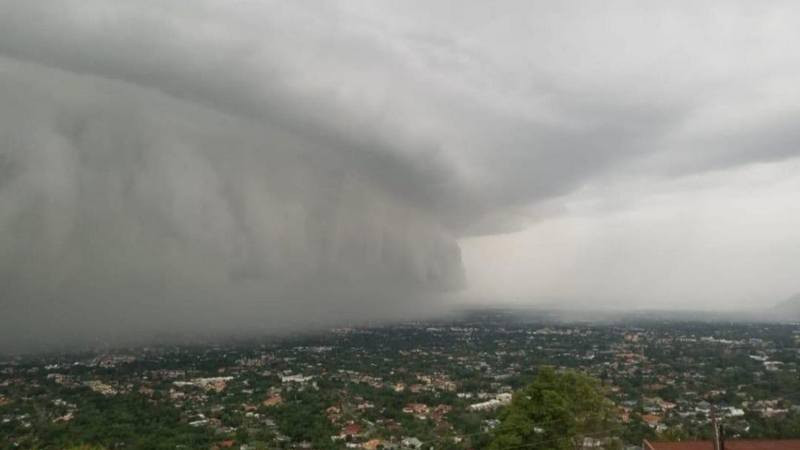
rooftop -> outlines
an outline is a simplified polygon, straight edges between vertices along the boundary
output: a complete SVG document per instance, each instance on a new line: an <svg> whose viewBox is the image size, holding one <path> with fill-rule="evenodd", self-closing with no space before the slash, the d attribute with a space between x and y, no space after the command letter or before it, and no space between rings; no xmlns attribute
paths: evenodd
<svg viewBox="0 0 800 450"><path fill-rule="evenodd" d="M800 439L770 440L737 440L731 439L724 442L725 450L800 450ZM644 440L644 450L714 450L714 445L711 440L704 441L658 442L651 442Z"/></svg>

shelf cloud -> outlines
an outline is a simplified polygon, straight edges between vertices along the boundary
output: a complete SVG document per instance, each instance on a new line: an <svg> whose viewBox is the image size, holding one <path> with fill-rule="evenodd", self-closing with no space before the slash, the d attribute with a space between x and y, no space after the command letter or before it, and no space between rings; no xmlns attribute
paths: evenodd
<svg viewBox="0 0 800 450"><path fill-rule="evenodd" d="M200 0L192 1L0 0L0 350L185 333L241 334L298 330L352 320L394 319L437 311L454 295L622 298L625 305L651 285L628 284L619 274L607 272L613 248L622 245L644 262L651 259L650 238L641 235L636 241L608 235L608 220L622 220L628 228L643 231L636 210L657 214L701 206L675 197L709 193L703 208L725 208L725 197L748 189L741 171L772 166L781 186L764 188L770 199L798 194L789 170L799 157L796 4L581 2L353 2L341 4ZM588 211L605 225L590 225L593 245L571 250L581 254L581 267L564 263L564 252L549 245L528 251L529 258L496 272L492 259L510 245L528 249L532 230L575 230ZM762 272L781 275L775 291L758 291L762 298L800 289L787 281L798 274L787 265L796 253L781 253ZM653 280L678 263L679 255L635 266L631 278ZM552 261L564 277L581 274L585 290L564 288L542 261ZM647 222L653 234L681 225L668 221ZM706 293L701 280L677 279L681 287ZM792 249L799 242L790 227L780 227ZM798 209L788 211L780 223L798 223ZM654 213L654 198L675 200Z"/></svg>

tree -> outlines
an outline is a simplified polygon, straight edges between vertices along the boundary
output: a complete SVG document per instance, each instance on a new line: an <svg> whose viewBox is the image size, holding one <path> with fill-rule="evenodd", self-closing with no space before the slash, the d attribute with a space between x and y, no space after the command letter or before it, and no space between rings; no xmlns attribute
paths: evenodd
<svg viewBox="0 0 800 450"><path fill-rule="evenodd" d="M582 443L584 437L602 438L610 436L616 427L614 406L604 395L600 382L596 379L574 371L558 372L548 366L540 370L531 384L514 394L512 403L500 413L501 424L497 428L489 448L495 450L518 448L533 449L574 449Z"/></svg>

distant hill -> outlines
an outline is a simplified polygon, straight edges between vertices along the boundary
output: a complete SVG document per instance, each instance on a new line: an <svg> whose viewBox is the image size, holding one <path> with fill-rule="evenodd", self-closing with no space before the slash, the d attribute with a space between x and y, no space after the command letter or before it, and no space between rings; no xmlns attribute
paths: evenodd
<svg viewBox="0 0 800 450"><path fill-rule="evenodd" d="M800 307L800 293L798 293L781 302L776 305L776 308L796 308Z"/></svg>
<svg viewBox="0 0 800 450"><path fill-rule="evenodd" d="M784 315L791 315L792 318L800 318L800 293L798 293L775 305L774 310L776 313Z"/></svg>
<svg viewBox="0 0 800 450"><path fill-rule="evenodd" d="M519 303L493 304L474 304L453 310L462 314L483 316L492 315L499 317L512 316L516 321L531 322L600 322L604 323L649 321L706 322L767 322L800 323L800 292L774 305L755 303L747 309L713 310L665 309L638 309L619 307L617 308L578 302L553 302L530 304Z"/></svg>

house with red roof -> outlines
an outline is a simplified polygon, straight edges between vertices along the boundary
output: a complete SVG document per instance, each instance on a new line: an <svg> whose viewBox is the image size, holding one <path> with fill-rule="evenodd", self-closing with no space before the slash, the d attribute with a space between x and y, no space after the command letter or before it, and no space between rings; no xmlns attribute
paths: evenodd
<svg viewBox="0 0 800 450"><path fill-rule="evenodd" d="M338 439L350 439L358 437L362 435L364 431L362 426L358 423L350 422L342 428L339 434Z"/></svg>
<svg viewBox="0 0 800 450"><path fill-rule="evenodd" d="M646 439L643 443L643 450L800 450L800 439L757 440L745 439L726 439L718 444L712 440L702 441L659 442L651 442Z"/></svg>

